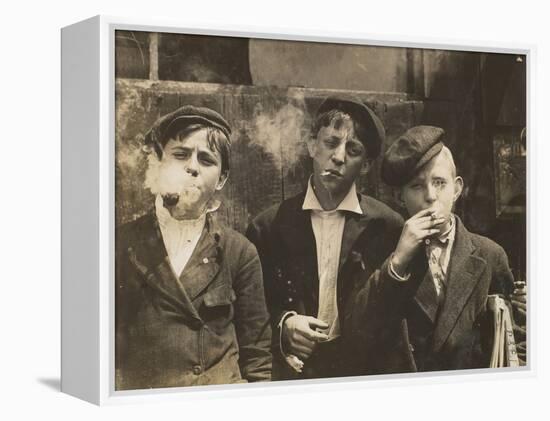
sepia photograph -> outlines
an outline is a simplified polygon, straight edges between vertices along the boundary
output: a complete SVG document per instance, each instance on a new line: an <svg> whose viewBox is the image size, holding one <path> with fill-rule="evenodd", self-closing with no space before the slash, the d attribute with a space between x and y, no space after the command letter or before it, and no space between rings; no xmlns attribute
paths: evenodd
<svg viewBox="0 0 550 421"><path fill-rule="evenodd" d="M402 373L453 372L478 369L504 370L528 366L527 331L527 160L529 132L527 125L527 56L507 53L220 36L116 29L114 40L115 223L114 330L114 391L353 377Z"/></svg>

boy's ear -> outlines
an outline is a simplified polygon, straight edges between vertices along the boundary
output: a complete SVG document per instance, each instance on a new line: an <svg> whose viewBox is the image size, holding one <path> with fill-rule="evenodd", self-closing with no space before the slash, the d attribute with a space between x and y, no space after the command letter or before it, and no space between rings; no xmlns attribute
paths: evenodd
<svg viewBox="0 0 550 421"><path fill-rule="evenodd" d="M373 163L373 159L366 157L363 163L360 173L363 176L367 174L369 174L368 173L372 167Z"/></svg>
<svg viewBox="0 0 550 421"><path fill-rule="evenodd" d="M463 177L457 176L455 179L454 183L455 187L455 191L454 195L453 202L456 202L460 196L463 190L464 186L464 182L462 178Z"/></svg>
<svg viewBox="0 0 550 421"><path fill-rule="evenodd" d="M394 199L402 208L406 208L404 200L402 194L402 188L394 188L393 191L393 195Z"/></svg>
<svg viewBox="0 0 550 421"><path fill-rule="evenodd" d="M215 188L218 191L222 190L228 178L229 174L229 172L227 172L221 174Z"/></svg>

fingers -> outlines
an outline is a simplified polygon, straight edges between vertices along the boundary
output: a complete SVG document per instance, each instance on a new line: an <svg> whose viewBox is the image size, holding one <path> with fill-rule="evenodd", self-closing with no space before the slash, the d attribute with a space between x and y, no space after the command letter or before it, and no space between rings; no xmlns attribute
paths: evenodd
<svg viewBox="0 0 550 421"><path fill-rule="evenodd" d="M315 330L317 328L322 329L326 329L330 326L327 323L319 319L313 317L309 317L308 320L309 325L311 329Z"/></svg>
<svg viewBox="0 0 550 421"><path fill-rule="evenodd" d="M418 238L419 240L423 240L428 237L438 234L442 231L441 230L436 228L431 229L421 230L418 234Z"/></svg>
<svg viewBox="0 0 550 421"><path fill-rule="evenodd" d="M446 221L446 217L439 217L435 219L429 218L422 218L416 221L416 225L418 228L425 229L435 227L442 224Z"/></svg>
<svg viewBox="0 0 550 421"><path fill-rule="evenodd" d="M311 355L311 353L306 353L298 351L293 351L293 355L297 356L299 358L303 361L306 361Z"/></svg>
<svg viewBox="0 0 550 421"><path fill-rule="evenodd" d="M526 319L527 315L526 311L525 309L517 308L516 309L517 314L525 319Z"/></svg>
<svg viewBox="0 0 550 421"><path fill-rule="evenodd" d="M518 301L512 298L511 301L512 304L515 308L523 310L526 310L526 303L523 301Z"/></svg>
<svg viewBox="0 0 550 421"><path fill-rule="evenodd" d="M310 357L315 347L315 343L311 342L311 347L303 344L297 343L291 343L290 348L291 353L297 356L303 360L304 360Z"/></svg>
<svg viewBox="0 0 550 421"><path fill-rule="evenodd" d="M311 330L303 332L304 336L309 340L315 342L323 342L328 340L328 335L317 331Z"/></svg>
<svg viewBox="0 0 550 421"><path fill-rule="evenodd" d="M422 210L417 213L410 218L411 219L417 219L428 216L429 217L434 211L433 209L429 208Z"/></svg>

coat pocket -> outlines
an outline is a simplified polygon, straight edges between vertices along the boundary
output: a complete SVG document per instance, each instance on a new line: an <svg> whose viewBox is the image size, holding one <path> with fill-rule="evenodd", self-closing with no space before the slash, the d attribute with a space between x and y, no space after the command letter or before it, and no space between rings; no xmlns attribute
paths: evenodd
<svg viewBox="0 0 550 421"><path fill-rule="evenodd" d="M226 334L229 326L233 321L234 315L234 311L233 304L236 299L236 294L229 284L225 283L214 287L205 292L199 311L200 316L210 330L219 335Z"/></svg>
<svg viewBox="0 0 550 421"><path fill-rule="evenodd" d="M206 307L214 307L228 305L235 301L236 297L234 290L228 284L224 283L211 289L206 292L203 299L203 302Z"/></svg>

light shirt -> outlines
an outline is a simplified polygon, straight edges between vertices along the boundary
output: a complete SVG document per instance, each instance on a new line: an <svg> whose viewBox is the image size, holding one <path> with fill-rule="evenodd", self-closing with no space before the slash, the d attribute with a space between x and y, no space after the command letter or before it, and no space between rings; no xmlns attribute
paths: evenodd
<svg viewBox="0 0 550 421"><path fill-rule="evenodd" d="M206 214L202 214L198 219L192 220L178 220L172 217L170 213L163 205L163 200L161 195L157 195L155 203L156 214L162 235L163 240L169 259L172 268L178 279L189 260L198 242L205 224Z"/></svg>
<svg viewBox="0 0 550 421"><path fill-rule="evenodd" d="M337 302L337 281L341 247L345 223L345 211L363 214L358 200L355 183L353 184L348 193L335 210L325 211L318 200L313 189L310 179L302 207L303 210L311 210L311 221L316 243L319 283L319 308L317 318L325 322L330 326L322 332L327 334L330 340L337 338L340 334L340 329Z"/></svg>
<svg viewBox="0 0 550 421"><path fill-rule="evenodd" d="M445 286L447 278L447 272L451 254L452 248L454 244L456 229L455 217L452 215L450 220L451 224L450 228L436 239L429 239L425 240L426 248L426 254L430 271L437 294L440 295Z"/></svg>

